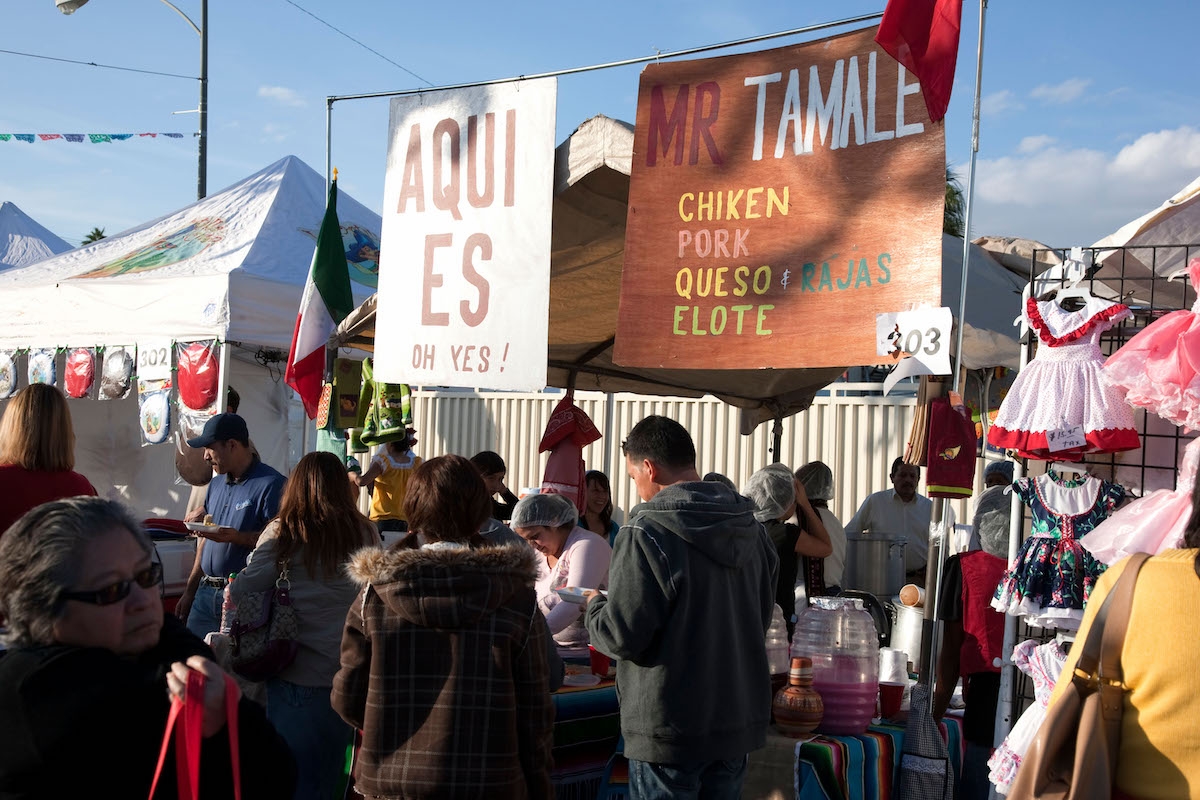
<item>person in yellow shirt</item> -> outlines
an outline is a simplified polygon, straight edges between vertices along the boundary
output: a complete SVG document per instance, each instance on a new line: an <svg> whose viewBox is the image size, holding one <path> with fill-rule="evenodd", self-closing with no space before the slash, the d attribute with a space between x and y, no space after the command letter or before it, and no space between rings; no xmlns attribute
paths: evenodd
<svg viewBox="0 0 1200 800"><path fill-rule="evenodd" d="M404 439L387 443L372 459L367 470L360 475L353 472L349 473L350 480L359 487L366 486L372 488L370 518L377 526L380 532L405 532L408 528L403 508L409 480L415 469L422 463L422 459L416 456L412 449L416 442L415 431L409 428Z"/></svg>
<svg viewBox="0 0 1200 800"><path fill-rule="evenodd" d="M1195 660L1200 652L1200 627L1195 622L1200 596L1200 481L1192 491L1192 513L1183 537L1183 549L1169 549L1148 560L1139 573L1121 659L1125 688L1119 752L1117 759L1116 788L1127 796L1141 800L1200 799L1200 671ZM1106 596L1114 587L1128 563L1127 559L1113 565L1100 577L1090 597L1076 641L1050 699L1051 706L1067 689L1085 639Z"/></svg>

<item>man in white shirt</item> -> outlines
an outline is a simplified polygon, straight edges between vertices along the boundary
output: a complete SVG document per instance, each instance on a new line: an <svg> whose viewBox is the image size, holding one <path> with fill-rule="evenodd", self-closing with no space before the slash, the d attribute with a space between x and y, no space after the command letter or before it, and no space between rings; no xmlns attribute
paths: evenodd
<svg viewBox="0 0 1200 800"><path fill-rule="evenodd" d="M845 528L846 534L852 536L867 532L879 534L901 534L906 540L905 569L910 582L924 585L924 571L928 555L929 530L932 512L932 500L916 492L920 479L919 466L905 464L902 458L896 458L892 465L890 475L893 489L876 492L868 496ZM954 518L952 509L947 508L947 530L953 530Z"/></svg>

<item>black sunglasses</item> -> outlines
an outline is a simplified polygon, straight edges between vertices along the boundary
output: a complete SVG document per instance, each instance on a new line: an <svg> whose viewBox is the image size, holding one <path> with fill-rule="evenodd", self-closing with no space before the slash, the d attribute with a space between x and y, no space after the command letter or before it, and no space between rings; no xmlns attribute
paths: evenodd
<svg viewBox="0 0 1200 800"><path fill-rule="evenodd" d="M67 592L62 593L62 598L75 600L99 606L111 605L122 601L128 597L135 582L143 588L150 588L159 584L163 575L162 566L158 563L153 563L148 567L135 574L132 579L119 581L97 590L89 591Z"/></svg>

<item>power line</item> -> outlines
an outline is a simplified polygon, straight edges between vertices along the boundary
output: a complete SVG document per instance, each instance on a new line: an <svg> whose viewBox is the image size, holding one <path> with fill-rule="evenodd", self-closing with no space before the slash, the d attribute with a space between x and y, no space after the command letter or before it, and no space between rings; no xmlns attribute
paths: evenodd
<svg viewBox="0 0 1200 800"><path fill-rule="evenodd" d="M45 60L130 72L191 80L199 80L198 77L157 71L124 67L43 55L10 50L0 49L0 53Z"/></svg>
<svg viewBox="0 0 1200 800"><path fill-rule="evenodd" d="M379 57L413 77L431 87L433 83L367 45L304 8L292 0L284 0L289 4L344 37Z"/></svg>
<svg viewBox="0 0 1200 800"><path fill-rule="evenodd" d="M729 41L651 55L577 67L555 70L529 75L522 75L505 78L482 80L434 87L435 90L455 90L544 78L570 75L679 57L750 44L879 19L884 15L880 12L782 31L752 36ZM364 93L348 95L334 95L326 97L328 121L334 101L366 99L424 94L426 89L414 89Z"/></svg>

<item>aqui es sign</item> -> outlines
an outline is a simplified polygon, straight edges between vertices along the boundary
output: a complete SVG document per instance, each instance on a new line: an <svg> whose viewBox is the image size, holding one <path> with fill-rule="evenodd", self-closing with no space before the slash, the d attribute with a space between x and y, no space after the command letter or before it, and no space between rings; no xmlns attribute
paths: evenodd
<svg viewBox="0 0 1200 800"><path fill-rule="evenodd" d="M785 368L875 364L881 362L875 339L876 314L940 303L941 237L945 181L944 128L930 121L917 80L873 42L873 28L810 43L742 55L652 65L642 73L639 90L621 298L614 361L626 366L692 368Z"/></svg>

